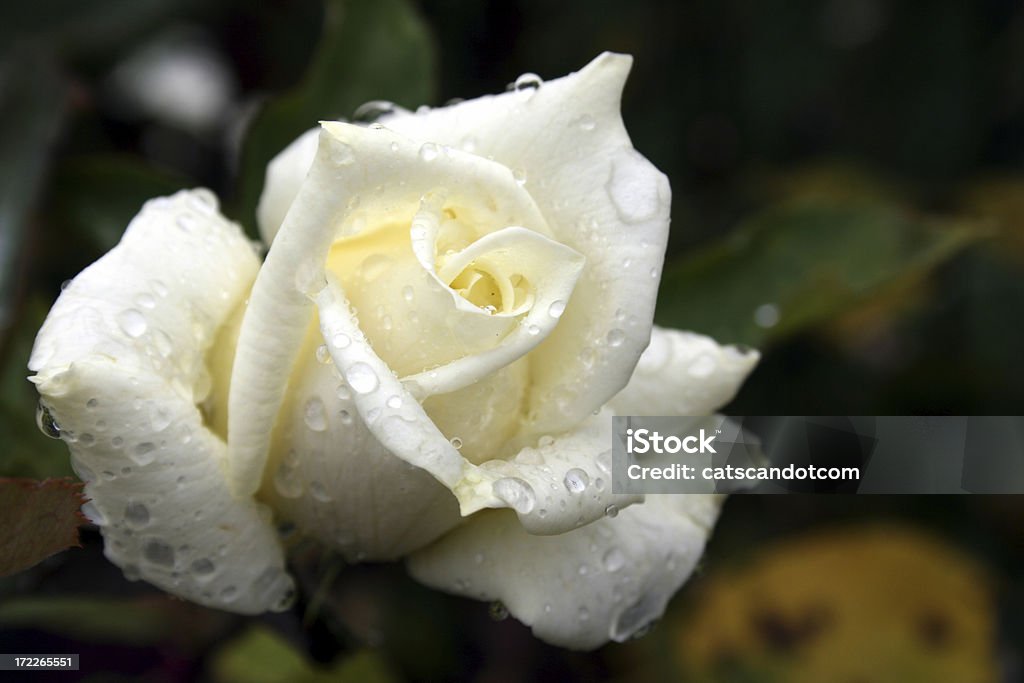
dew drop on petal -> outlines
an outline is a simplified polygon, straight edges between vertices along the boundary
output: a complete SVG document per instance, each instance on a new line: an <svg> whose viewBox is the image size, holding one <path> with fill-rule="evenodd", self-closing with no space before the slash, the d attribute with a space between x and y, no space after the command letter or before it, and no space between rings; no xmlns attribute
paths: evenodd
<svg viewBox="0 0 1024 683"><path fill-rule="evenodd" d="M347 335L343 333L339 333L332 336L331 342L336 348L340 349L344 349L351 345L351 338Z"/></svg>
<svg viewBox="0 0 1024 683"><path fill-rule="evenodd" d="M609 572L615 572L623 568L626 562L625 555L617 548L611 548L604 554L602 562L605 569Z"/></svg>
<svg viewBox="0 0 1024 683"><path fill-rule="evenodd" d="M305 403L303 417L306 425L311 431L321 432L327 429L327 421L326 410L323 401L318 397L312 397Z"/></svg>
<svg viewBox="0 0 1024 683"><path fill-rule="evenodd" d="M147 465L154 460L156 447L152 442L143 442L136 445L132 450L130 456L135 463L141 466Z"/></svg>
<svg viewBox="0 0 1024 683"><path fill-rule="evenodd" d="M438 156L438 147L433 143L427 142L420 147L419 154L421 160L429 162L435 160Z"/></svg>
<svg viewBox="0 0 1024 683"><path fill-rule="evenodd" d="M508 618L509 612L506 606L501 601L494 601L489 606L489 615L492 620L497 621L502 621Z"/></svg>
<svg viewBox="0 0 1024 683"><path fill-rule="evenodd" d="M366 394L371 393L376 390L379 385L379 380L374 370L368 364L361 362L356 362L345 371L345 379L354 391L360 394Z"/></svg>
<svg viewBox="0 0 1024 683"><path fill-rule="evenodd" d="M625 340L625 333L620 329L617 328L610 331L607 335L606 339L609 346L614 348L620 346Z"/></svg>
<svg viewBox="0 0 1024 683"><path fill-rule="evenodd" d="M39 429L44 435L50 438L56 439L60 438L61 431L59 426L54 419L48 408L41 402L37 405L36 418L36 422Z"/></svg>
<svg viewBox="0 0 1024 683"><path fill-rule="evenodd" d="M549 315L553 318L560 318L564 314L566 307L566 303L561 300L555 300L549 307L548 311Z"/></svg>
<svg viewBox="0 0 1024 683"><path fill-rule="evenodd" d="M463 442L461 438L455 436L450 439L450 444L457 450L462 448Z"/></svg>
<svg viewBox="0 0 1024 683"><path fill-rule="evenodd" d="M589 476L584 470L577 468L572 468L566 472L563 482L567 490L571 493L583 493L589 484Z"/></svg>
<svg viewBox="0 0 1024 683"><path fill-rule="evenodd" d="M619 511L618 507L613 504L609 504L605 509L605 516L612 518L616 517L618 515Z"/></svg>
<svg viewBox="0 0 1024 683"><path fill-rule="evenodd" d="M143 557L149 562L155 565L166 567L173 567L175 560L175 554L173 549L169 544L157 539L149 539L143 546Z"/></svg>
<svg viewBox="0 0 1024 683"><path fill-rule="evenodd" d="M140 502L131 502L125 507L124 517L127 526L133 529L140 529L146 527L150 522L150 512L146 505Z"/></svg>
<svg viewBox="0 0 1024 683"><path fill-rule="evenodd" d="M117 315L117 322L124 333L130 337L137 338L141 336L146 332L147 326L145 317L138 311L134 309L128 309Z"/></svg>
<svg viewBox="0 0 1024 683"><path fill-rule="evenodd" d="M535 503L535 494L531 486L521 479L512 477L498 479L492 486L492 490L495 496L521 514L526 514L533 510Z"/></svg>

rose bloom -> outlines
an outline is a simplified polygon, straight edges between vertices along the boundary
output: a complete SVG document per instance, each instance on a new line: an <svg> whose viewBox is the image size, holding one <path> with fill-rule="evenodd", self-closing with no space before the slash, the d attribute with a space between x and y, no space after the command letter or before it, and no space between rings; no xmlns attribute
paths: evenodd
<svg viewBox="0 0 1024 683"><path fill-rule="evenodd" d="M115 248L75 278L61 294L38 335L30 362L45 418L67 443L91 501L85 509L104 534L106 556L126 573L190 601L247 615L289 607L295 591L276 526L285 521L354 562L405 558L412 577L438 589L482 600L497 600L547 642L578 649L627 639L657 617L696 565L720 507L715 495L613 495L610 477L611 415L703 415L729 401L758 358L756 352L721 346L703 336L651 327L668 231L669 180L633 148L620 117L620 98L632 58L607 52L573 75L545 83L524 76L510 92L416 113L393 109L371 126L329 122L299 138L270 164L258 214L266 260L204 189L147 201Z"/></svg>

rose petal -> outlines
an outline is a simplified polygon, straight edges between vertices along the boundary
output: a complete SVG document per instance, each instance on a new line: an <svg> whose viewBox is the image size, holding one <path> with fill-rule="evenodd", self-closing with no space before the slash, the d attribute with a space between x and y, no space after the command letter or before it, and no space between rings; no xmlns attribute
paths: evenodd
<svg viewBox="0 0 1024 683"><path fill-rule="evenodd" d="M242 613L254 613L287 607L293 584L284 571L283 552L267 516L253 500L231 497L224 474L225 443L205 425L199 406L210 393L211 380L204 361L222 324L243 300L258 268L258 258L239 228L219 216L212 194L200 190L149 201L129 226L119 245L73 280L58 299L38 335L29 365L44 405L59 426L92 501L88 510L104 534L106 555L131 577L140 577L168 591L198 603Z"/></svg>
<svg viewBox="0 0 1024 683"><path fill-rule="evenodd" d="M266 460L271 435L307 325L313 313L308 297L323 287L328 253L335 240L392 225L411 225L423 195L440 191L477 214L469 223L499 229L510 226L525 226L544 235L550 231L529 196L518 186L509 170L481 157L420 145L384 129L325 122L316 159L291 208L254 285L240 334L229 399L229 452L232 486L241 495L257 490ZM367 215L375 222L368 226Z"/></svg>
<svg viewBox="0 0 1024 683"><path fill-rule="evenodd" d="M577 649L593 649L610 640L625 641L661 616L669 599L689 576L701 556L722 500L718 497L701 495L649 496L646 503L630 507L613 518L607 518L555 537L529 535L511 514L496 511L480 513L429 547L412 555L407 562L411 574L421 582L438 589L476 599L501 601L513 616L531 627L536 636L554 645Z"/></svg>
<svg viewBox="0 0 1024 683"><path fill-rule="evenodd" d="M605 410L584 420L576 429L555 437L546 436L522 449L510 460L492 460L465 472L463 479L454 489L465 515L487 507L509 507L516 511L523 526L530 534L560 534L600 519L611 506L619 510L643 500L643 495L612 494L610 470L612 436L610 411Z"/></svg>
<svg viewBox="0 0 1024 683"><path fill-rule="evenodd" d="M709 414L731 401L744 380L753 369L761 356L756 350L730 346L720 346L712 338L694 333L656 327L652 330L651 343L641 356L630 382L609 404L617 415L672 415L697 416Z"/></svg>
<svg viewBox="0 0 1024 683"><path fill-rule="evenodd" d="M464 516L487 507L513 507L527 531L542 534L557 534L603 517L609 505L624 506L640 501L643 497L611 494L610 478L611 412L593 416L576 430L537 448L523 448L511 461L495 460L476 466L464 459L365 339L339 285L330 277L327 286L315 296L322 333L333 361L351 389L355 405L366 426L388 450L396 456L427 471L454 492Z"/></svg>
<svg viewBox="0 0 1024 683"><path fill-rule="evenodd" d="M667 179L633 148L620 117L620 95L633 59L606 52L575 74L544 83L540 87L476 99L422 113L400 113L380 119L385 125L414 139L463 149L494 160L513 170L537 204L554 233L553 239L585 255L586 267L558 328L531 357L535 381L530 411L536 433L564 431L601 406L626 385L636 361L648 342L668 229L670 190Z"/></svg>
<svg viewBox="0 0 1024 683"><path fill-rule="evenodd" d="M260 496L304 532L340 552L349 561L393 560L429 543L461 521L456 500L448 490L425 471L392 455L366 426L358 412L352 389L338 376L335 367L318 347L324 343L319 326L311 326L304 349L293 373L287 399L282 407Z"/></svg>
<svg viewBox="0 0 1024 683"><path fill-rule="evenodd" d="M258 226L262 240L268 246L272 243L314 160L318 144L320 128L316 127L307 131L271 160L266 169L264 187L259 200L256 213Z"/></svg>

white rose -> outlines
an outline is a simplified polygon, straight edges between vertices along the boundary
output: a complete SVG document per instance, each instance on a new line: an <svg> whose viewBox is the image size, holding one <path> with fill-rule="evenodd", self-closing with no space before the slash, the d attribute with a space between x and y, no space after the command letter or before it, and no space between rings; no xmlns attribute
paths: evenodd
<svg viewBox="0 0 1024 683"><path fill-rule="evenodd" d="M76 278L60 296L39 334L30 363L43 405L59 427L92 501L89 512L104 534L106 555L127 573L200 604L245 613L286 608L294 591L273 522L285 519L355 561L407 557L412 576L433 587L484 600L498 600L548 642L581 649L627 638L657 616L696 564L719 509L715 496L614 496L609 479L611 414L705 414L729 400L758 357L695 335L651 327L668 229L670 189L667 179L633 148L620 118L619 101L632 58L605 53L579 72L551 82L430 111L394 112L368 127L330 122L300 138L270 165L259 215L269 252L263 264L239 228L219 215L214 197L201 189L149 201L128 228L120 244Z"/></svg>

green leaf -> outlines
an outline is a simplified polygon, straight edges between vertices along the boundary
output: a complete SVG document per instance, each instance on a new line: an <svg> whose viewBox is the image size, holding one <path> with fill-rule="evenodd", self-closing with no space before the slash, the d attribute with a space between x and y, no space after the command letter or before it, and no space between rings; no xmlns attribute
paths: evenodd
<svg viewBox="0 0 1024 683"><path fill-rule="evenodd" d="M79 545L78 527L87 521L79 510L84 501L81 491L83 485L67 480L54 480L8 479L0 479L0 544L0 576L5 576L27 569L53 554Z"/></svg>
<svg viewBox="0 0 1024 683"><path fill-rule="evenodd" d="M388 683L397 680L379 656L369 651L360 652L336 662L329 668L322 668L314 664L281 637L263 626L254 626L238 638L226 645L214 658L212 665L213 680L224 683Z"/></svg>
<svg viewBox="0 0 1024 683"><path fill-rule="evenodd" d="M52 218L62 233L80 235L88 246L99 254L105 253L118 242L131 219L137 214L146 200L194 185L188 178L155 168L131 157L104 155L77 158L59 165L53 181L53 195L60 200L54 204Z"/></svg>
<svg viewBox="0 0 1024 683"><path fill-rule="evenodd" d="M257 116L250 127L242 153L239 182L238 217L248 229L255 230L255 209L262 187L267 163L298 136L322 120L349 116L360 105L371 100L387 100L410 107L434 101L436 52L425 24L407 0L329 0L326 5L323 33L320 46L302 83L290 92L268 104Z"/></svg>
<svg viewBox="0 0 1024 683"><path fill-rule="evenodd" d="M890 206L870 203L827 204L803 202L781 204L754 217L723 240L667 267L659 292L657 323L698 331L724 342L761 346L812 325L824 322L860 303L884 288L923 276L985 233L973 224L938 224Z"/></svg>

